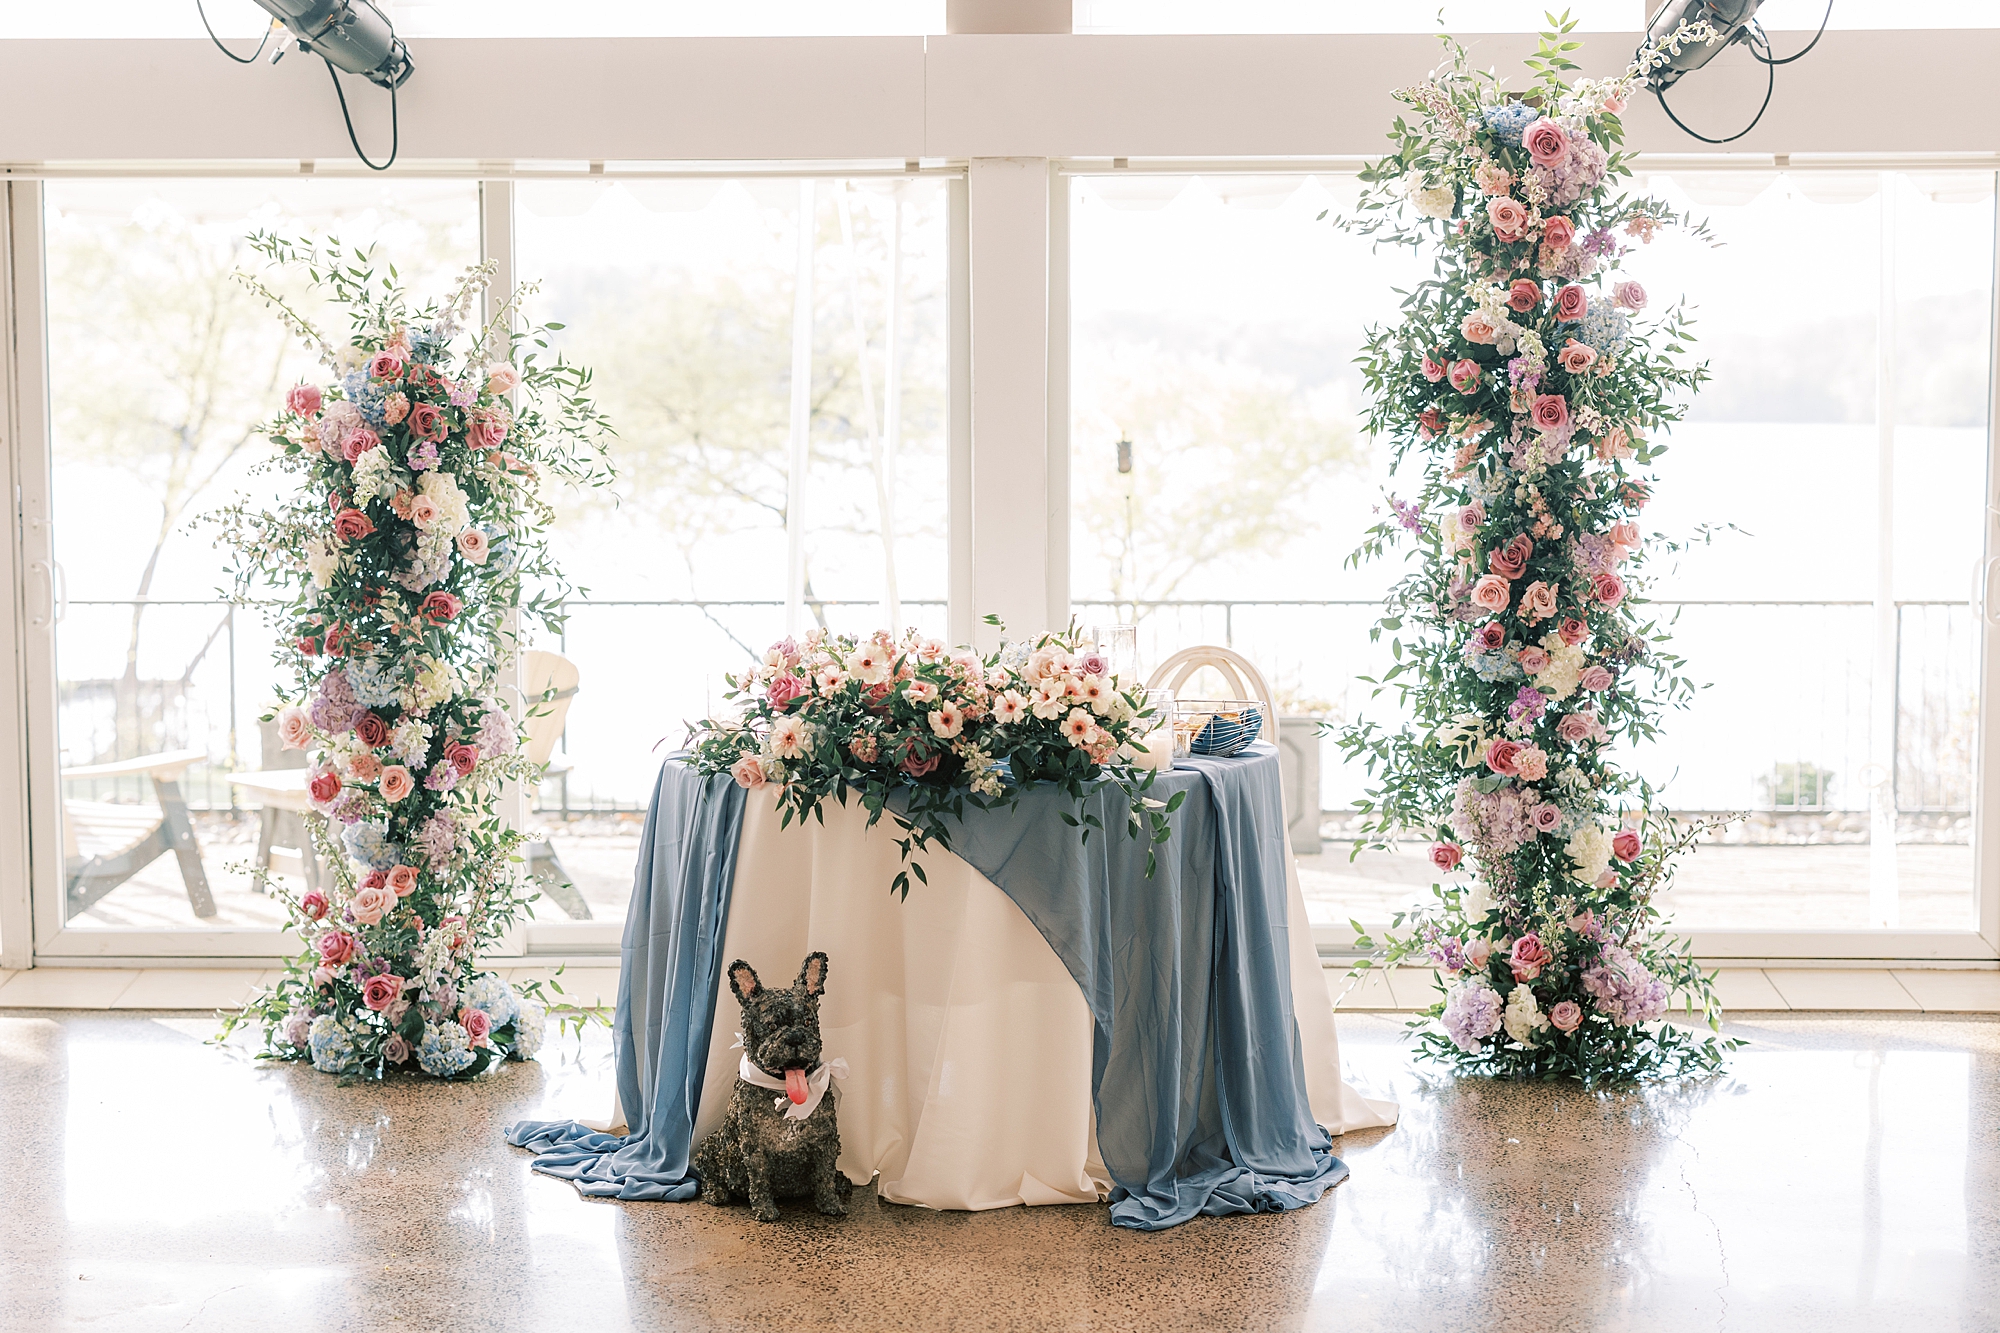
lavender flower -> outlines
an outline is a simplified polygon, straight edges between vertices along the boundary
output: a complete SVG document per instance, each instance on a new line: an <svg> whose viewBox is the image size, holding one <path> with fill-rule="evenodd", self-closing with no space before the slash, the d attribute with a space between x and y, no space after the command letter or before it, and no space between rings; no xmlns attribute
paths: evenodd
<svg viewBox="0 0 2000 1333"><path fill-rule="evenodd" d="M335 668L322 678L308 709L310 719L315 727L330 735L337 735L350 730L362 711L357 702L348 677L343 669Z"/></svg>
<svg viewBox="0 0 2000 1333"><path fill-rule="evenodd" d="M1463 1052L1474 1053L1482 1047L1483 1040L1499 1030L1503 1022L1504 1004L1498 992L1480 975L1460 983L1448 995L1441 1020L1448 1036Z"/></svg>
<svg viewBox="0 0 2000 1333"><path fill-rule="evenodd" d="M1531 723L1540 720L1546 711L1546 697L1531 686L1523 686L1517 693L1515 701L1508 707L1508 715L1514 722Z"/></svg>
<svg viewBox="0 0 2000 1333"><path fill-rule="evenodd" d="M1596 1009L1617 1024L1630 1025L1657 1020L1665 1013L1668 997L1667 987L1621 946L1605 942L1602 946L1598 963L1583 973L1580 980L1583 987L1597 1002Z"/></svg>
<svg viewBox="0 0 2000 1333"><path fill-rule="evenodd" d="M412 471L421 473L437 468L440 461L439 449L434 441L425 440L417 443L408 450L407 462Z"/></svg>

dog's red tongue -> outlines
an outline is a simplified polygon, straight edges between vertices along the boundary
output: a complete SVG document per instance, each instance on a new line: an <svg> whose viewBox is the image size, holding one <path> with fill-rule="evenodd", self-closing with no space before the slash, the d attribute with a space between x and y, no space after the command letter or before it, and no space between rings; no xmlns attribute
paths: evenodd
<svg viewBox="0 0 2000 1333"><path fill-rule="evenodd" d="M801 1068L790 1068L785 1071L785 1085L788 1098L794 1105L803 1105L808 1097L807 1072Z"/></svg>

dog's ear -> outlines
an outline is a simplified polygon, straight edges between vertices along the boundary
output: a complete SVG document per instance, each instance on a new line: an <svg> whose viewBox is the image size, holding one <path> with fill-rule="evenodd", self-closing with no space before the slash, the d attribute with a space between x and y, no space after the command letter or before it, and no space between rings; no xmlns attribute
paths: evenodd
<svg viewBox="0 0 2000 1333"><path fill-rule="evenodd" d="M728 973L732 990L740 1002L748 1003L762 993L761 984L755 972L747 962L739 959L731 963Z"/></svg>
<svg viewBox="0 0 2000 1333"><path fill-rule="evenodd" d="M823 952L815 951L807 956L800 971L796 984L807 992L812 997L816 998L823 994L828 966L828 956Z"/></svg>

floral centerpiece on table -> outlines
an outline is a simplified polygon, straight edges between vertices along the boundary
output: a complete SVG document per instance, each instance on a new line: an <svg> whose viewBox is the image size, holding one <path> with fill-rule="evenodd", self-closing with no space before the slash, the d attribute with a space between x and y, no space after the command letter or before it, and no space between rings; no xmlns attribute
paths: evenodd
<svg viewBox="0 0 2000 1333"><path fill-rule="evenodd" d="M950 850L949 821L963 816L967 803L980 808L1012 806L1027 783L1051 782L1076 802L1078 813L1061 816L1087 840L1103 823L1082 807L1093 783L1110 782L1127 802L1126 834L1147 839L1149 875L1184 791L1163 802L1146 797L1159 770L1136 767L1134 746L1162 724L1138 695L1113 676L1108 659L1071 630L1019 642L984 657L911 631L900 640L884 630L862 640L814 629L802 641L781 640L748 672L726 678L740 715L695 723L689 736L693 763L701 773L729 773L746 789L778 785L784 825L816 815L823 801L857 795L872 827L887 812L901 832L898 843L907 864L890 887L907 899L911 874L925 881L922 863L910 857L931 844Z"/></svg>
<svg viewBox="0 0 2000 1333"><path fill-rule="evenodd" d="M532 1058L544 1038L545 1005L537 983L517 989L478 967L478 957L532 902L514 872L523 835L497 817L501 785L539 777L520 749L523 718L502 699L523 612L559 628L562 587L541 537L552 516L536 492L542 478L607 481L600 442L605 429L586 396L588 371L540 356L543 329L511 330L514 297L481 329L464 325L493 268L471 267L449 297L417 308L366 252L314 248L261 233L250 244L276 264L303 270L351 316L349 336L330 340L260 280L239 274L321 358L329 382L294 386L267 432L278 453L270 466L297 479L292 497L270 513L241 502L220 515L240 600L259 599L281 630L280 660L299 688L275 716L284 746L312 752L305 778L330 887L286 897L304 948L281 980L230 1021L262 1020L269 1057L309 1060L323 1072L368 1074L408 1068L441 1078L476 1076L501 1058Z"/></svg>
<svg viewBox="0 0 2000 1333"><path fill-rule="evenodd" d="M1416 569L1398 585L1373 636L1392 635L1395 661L1380 683L1398 690L1414 722L1392 731L1364 721L1341 733L1342 748L1373 775L1363 839L1378 848L1411 827L1436 830L1430 858L1440 872L1473 871L1472 884L1440 884L1434 907L1397 916L1384 958L1435 962L1444 993L1421 1037L1429 1054L1465 1069L1608 1080L1713 1067L1732 1043L1660 1022L1675 995L1719 1030L1720 1007L1685 942L1661 933L1654 898L1702 827L1681 826L1660 808L1650 785L1613 762L1612 745L1655 736L1663 709L1687 704L1694 691L1643 604L1649 541L1639 523L1653 486L1644 473L1663 451L1648 436L1686 411L1675 399L1705 382L1706 368L1683 359L1689 324L1679 305L1648 321L1645 289L1619 270L1622 258L1679 218L1656 201L1615 191L1629 171L1618 115L1647 70L1682 42L1714 39L1704 23L1688 25L1615 78L1566 82L1576 42L1545 34L1528 95L1512 95L1447 38L1448 61L1425 82L1396 94L1416 114L1393 129L1394 154L1370 165L1354 230L1435 254L1435 275L1407 295L1400 324L1371 330L1361 361L1372 398L1368 429L1392 441L1397 465L1413 450L1426 461L1421 493L1371 530L1356 560L1407 544Z"/></svg>

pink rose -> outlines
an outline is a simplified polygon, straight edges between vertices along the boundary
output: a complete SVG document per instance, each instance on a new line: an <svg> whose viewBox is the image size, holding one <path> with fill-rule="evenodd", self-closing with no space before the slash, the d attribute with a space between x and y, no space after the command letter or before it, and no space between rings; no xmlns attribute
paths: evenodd
<svg viewBox="0 0 2000 1333"><path fill-rule="evenodd" d="M1091 651L1080 656L1078 667L1085 675L1103 677L1109 673L1109 661L1102 653Z"/></svg>
<svg viewBox="0 0 2000 1333"><path fill-rule="evenodd" d="M1573 647L1581 643L1588 635L1588 629L1584 622L1574 617L1569 617L1562 621L1557 631L1563 643Z"/></svg>
<svg viewBox="0 0 2000 1333"><path fill-rule="evenodd" d="M1567 217L1557 216L1546 219L1543 230L1543 244L1548 250L1563 251L1573 242L1575 231L1574 225Z"/></svg>
<svg viewBox="0 0 2000 1333"><path fill-rule="evenodd" d="M1616 887L1618 883L1618 875L1615 870L1608 868L1600 873L1594 883L1597 888L1608 890Z"/></svg>
<svg viewBox="0 0 2000 1333"><path fill-rule="evenodd" d="M399 1033L393 1033L383 1041L382 1050L385 1060L392 1064L404 1064L411 1058L412 1050L407 1040Z"/></svg>
<svg viewBox="0 0 2000 1333"><path fill-rule="evenodd" d="M1527 562L1533 552L1533 541L1524 533L1518 533L1503 546L1489 553L1488 566L1491 572L1511 580L1520 578L1525 571Z"/></svg>
<svg viewBox="0 0 2000 1333"><path fill-rule="evenodd" d="M1565 1033L1573 1032L1582 1022L1582 1012L1576 1001L1564 1000L1559 1002L1550 1009L1548 1015L1550 1022L1559 1030Z"/></svg>
<svg viewBox="0 0 2000 1333"><path fill-rule="evenodd" d="M1616 834L1612 841L1613 855L1621 862L1629 863L1637 859L1641 851L1641 840L1637 830L1625 829Z"/></svg>
<svg viewBox="0 0 2000 1333"><path fill-rule="evenodd" d="M1467 958L1474 968L1484 969L1490 959L1493 951L1492 943L1482 937L1471 942L1465 949Z"/></svg>
<svg viewBox="0 0 2000 1333"><path fill-rule="evenodd" d="M1536 675L1545 670L1549 662L1548 654L1540 648L1531 646L1523 649L1519 655L1518 662L1524 672L1531 676Z"/></svg>
<svg viewBox="0 0 2000 1333"><path fill-rule="evenodd" d="M1482 502L1475 502L1459 510L1458 523L1461 530L1469 535L1485 524L1486 517Z"/></svg>
<svg viewBox="0 0 2000 1333"><path fill-rule="evenodd" d="M490 539L483 529L477 527L469 526L457 535L456 544L461 556L473 565L484 565L491 551Z"/></svg>
<svg viewBox="0 0 2000 1333"><path fill-rule="evenodd" d="M1530 408L1531 419L1536 427L1544 431L1559 431L1569 424L1569 416L1566 399L1562 395L1550 394L1538 394L1533 398Z"/></svg>
<svg viewBox="0 0 2000 1333"><path fill-rule="evenodd" d="M1592 580L1592 595L1599 603L1608 609L1616 606L1625 598L1627 590L1623 581L1618 575L1608 572L1603 572L1595 575Z"/></svg>
<svg viewBox="0 0 2000 1333"><path fill-rule="evenodd" d="M1577 322L1583 320L1588 308L1588 300L1586 290L1578 284L1567 284L1558 290L1555 303L1555 315L1561 322Z"/></svg>
<svg viewBox="0 0 2000 1333"><path fill-rule="evenodd" d="M434 498L428 495L418 494L410 499L408 518L419 527L427 529L437 522L441 512Z"/></svg>
<svg viewBox="0 0 2000 1333"><path fill-rule="evenodd" d="M389 729L384 719L372 711L363 713L354 723L353 728L357 738L364 744L372 748L386 744L389 738Z"/></svg>
<svg viewBox="0 0 2000 1333"><path fill-rule="evenodd" d="M1580 683L1584 689L1593 692L1602 692L1610 688L1614 679L1611 672L1601 664L1591 666L1581 673Z"/></svg>
<svg viewBox="0 0 2000 1333"><path fill-rule="evenodd" d="M1486 762L1494 772L1506 776L1517 776L1517 760L1525 747L1516 741L1503 739L1495 742L1489 749Z"/></svg>
<svg viewBox="0 0 2000 1333"><path fill-rule="evenodd" d="M1480 650L1486 652L1498 651L1506 644L1506 629L1497 621L1489 621L1476 631L1474 637Z"/></svg>
<svg viewBox="0 0 2000 1333"><path fill-rule="evenodd" d="M378 790L383 799L390 802L398 802L410 795L416 786L409 768L399 764L384 768L378 782Z"/></svg>
<svg viewBox="0 0 2000 1333"><path fill-rule="evenodd" d="M1557 726L1557 732L1560 739L1571 744L1578 744L1590 737L1594 729L1594 716L1585 712L1568 714L1561 718Z"/></svg>
<svg viewBox="0 0 2000 1333"><path fill-rule="evenodd" d="M488 367L488 377L486 383L486 392L495 395L503 395L518 387L520 380L519 374L511 365L497 364Z"/></svg>
<svg viewBox="0 0 2000 1333"><path fill-rule="evenodd" d="M379 973L362 984L362 1003L380 1013L395 1003L397 995L402 995L402 977L395 977L389 973Z"/></svg>
<svg viewBox="0 0 2000 1333"><path fill-rule="evenodd" d="M442 590L437 590L427 595L421 605L420 612L424 619L434 624L447 622L457 616L463 608L461 600L452 593Z"/></svg>
<svg viewBox="0 0 2000 1333"><path fill-rule="evenodd" d="M1423 357L1420 367L1420 372L1426 380L1432 383L1439 383L1445 376L1445 366L1427 352Z"/></svg>
<svg viewBox="0 0 2000 1333"><path fill-rule="evenodd" d="M385 913L393 909L396 901L393 892L383 886L368 885L358 889L349 905L356 921L366 925L378 924Z"/></svg>
<svg viewBox="0 0 2000 1333"><path fill-rule="evenodd" d="M1437 407L1431 406L1418 415L1419 437L1423 439L1429 439L1443 430L1445 423L1442 415Z"/></svg>
<svg viewBox="0 0 2000 1333"><path fill-rule="evenodd" d="M1556 589L1542 580L1532 582L1524 591L1519 609L1520 617L1529 624L1537 624L1553 616L1556 610Z"/></svg>
<svg viewBox="0 0 2000 1333"><path fill-rule="evenodd" d="M391 351L384 351L376 354L369 360L367 369L370 377L381 380L394 380L401 377L404 367L403 358Z"/></svg>
<svg viewBox="0 0 2000 1333"><path fill-rule="evenodd" d="M341 445L341 454L343 459L350 464L356 462L366 453L378 447L380 443L380 439L376 432L364 427L354 431L344 439Z"/></svg>
<svg viewBox="0 0 2000 1333"><path fill-rule="evenodd" d="M357 940L351 935L338 930L327 932L319 936L316 945L322 964L329 967L338 967L347 963L355 955Z"/></svg>
<svg viewBox="0 0 2000 1333"><path fill-rule="evenodd" d="M1519 240L1528 223L1528 213L1522 205L1510 197L1501 196L1488 199L1486 209L1488 217L1498 239L1510 243Z"/></svg>
<svg viewBox="0 0 2000 1333"><path fill-rule="evenodd" d="M1530 278L1517 278L1510 283L1508 302L1509 307L1519 313L1525 313L1533 310L1541 303L1542 293L1538 284Z"/></svg>
<svg viewBox="0 0 2000 1333"><path fill-rule="evenodd" d="M1472 602L1484 609L1494 613L1505 611L1511 600L1511 590L1509 581L1503 577L1490 573L1481 577L1474 586L1471 593Z"/></svg>
<svg viewBox="0 0 2000 1333"><path fill-rule="evenodd" d="M466 1033L472 1044L477 1045L485 1041L490 1031L490 1016L483 1010L468 1006L460 1010L457 1016L457 1020Z"/></svg>
<svg viewBox="0 0 2000 1333"><path fill-rule="evenodd" d="M386 885L400 898L409 896L418 886L418 872L410 865L398 865L389 872Z"/></svg>
<svg viewBox="0 0 2000 1333"><path fill-rule="evenodd" d="M731 774L740 787L751 790L761 788L767 780L761 763L755 755L744 755L731 768Z"/></svg>
<svg viewBox="0 0 2000 1333"><path fill-rule="evenodd" d="M308 919L317 921L325 917L329 909L328 901L323 893L317 890L307 892L301 900L300 905L301 911Z"/></svg>
<svg viewBox="0 0 2000 1333"><path fill-rule="evenodd" d="M480 752L476 746L462 742L454 742L445 747L443 757L461 777L469 776L477 766Z"/></svg>
<svg viewBox="0 0 2000 1333"><path fill-rule="evenodd" d="M1572 374L1578 374L1588 369L1597 359L1597 351L1588 345L1572 339L1559 351L1557 359L1564 370Z"/></svg>
<svg viewBox="0 0 2000 1333"><path fill-rule="evenodd" d="M934 753L922 759L917 759L914 748L906 754L901 766L902 770L912 776L920 777L928 775L936 769L941 759L941 754Z"/></svg>
<svg viewBox="0 0 2000 1333"><path fill-rule="evenodd" d="M310 416L320 411L324 401L321 389L315 385L301 383L295 386L286 393L285 406L288 411L301 416Z"/></svg>
<svg viewBox="0 0 2000 1333"><path fill-rule="evenodd" d="M807 692L806 682L798 676L789 672L783 672L773 678L767 688L767 698L772 707L782 709L793 700L798 698Z"/></svg>
<svg viewBox="0 0 2000 1333"><path fill-rule="evenodd" d="M1537 832L1545 834L1553 832L1561 825L1562 817L1560 808L1552 803L1544 802L1536 805L1530 819Z"/></svg>
<svg viewBox="0 0 2000 1333"><path fill-rule="evenodd" d="M1466 316L1461 322L1461 335L1468 341L1479 344L1494 344L1497 335L1495 327L1491 320L1482 313L1474 312Z"/></svg>
<svg viewBox="0 0 2000 1333"><path fill-rule="evenodd" d="M1546 116L1532 123L1523 134L1522 143L1535 163L1542 166L1553 166L1565 160L1570 150L1568 134L1561 125Z"/></svg>
<svg viewBox="0 0 2000 1333"><path fill-rule="evenodd" d="M1468 359L1460 359L1452 363L1448 370L1448 378L1453 387L1462 394L1469 395L1477 389L1481 376L1481 371L1477 364Z"/></svg>
<svg viewBox="0 0 2000 1333"><path fill-rule="evenodd" d="M323 805L332 802L343 788L340 778L330 770L321 770L312 777L307 786L312 800Z"/></svg>
<svg viewBox="0 0 2000 1333"><path fill-rule="evenodd" d="M1551 953L1534 932L1528 932L1515 941L1510 956L1510 966L1517 982L1528 982L1538 977L1542 969L1554 961Z"/></svg>
<svg viewBox="0 0 2000 1333"><path fill-rule="evenodd" d="M1538 748L1532 746L1523 749L1516 757L1515 764L1517 775L1527 781L1539 781L1547 776L1547 755Z"/></svg>
<svg viewBox="0 0 2000 1333"><path fill-rule="evenodd" d="M1641 543L1641 535L1638 526L1629 520L1624 520L1613 525L1607 534L1610 541L1620 547L1630 550L1636 550Z"/></svg>
<svg viewBox="0 0 2000 1333"><path fill-rule="evenodd" d="M1429 851L1430 861L1437 870L1444 873L1450 873L1458 867L1463 857L1462 848L1455 844L1447 842L1440 842L1432 845Z"/></svg>
<svg viewBox="0 0 2000 1333"><path fill-rule="evenodd" d="M445 437L447 429L442 410L435 405L427 402L418 402L411 407L406 422L411 433L419 439L441 442Z"/></svg>
<svg viewBox="0 0 2000 1333"><path fill-rule="evenodd" d="M1626 280L1615 284L1613 291L1614 301L1617 305L1635 312L1643 310L1647 303L1647 294L1642 284L1633 280Z"/></svg>
<svg viewBox="0 0 2000 1333"><path fill-rule="evenodd" d="M304 709L294 706L281 710L277 719L280 738L284 749L304 749L310 744L312 733L308 714Z"/></svg>

